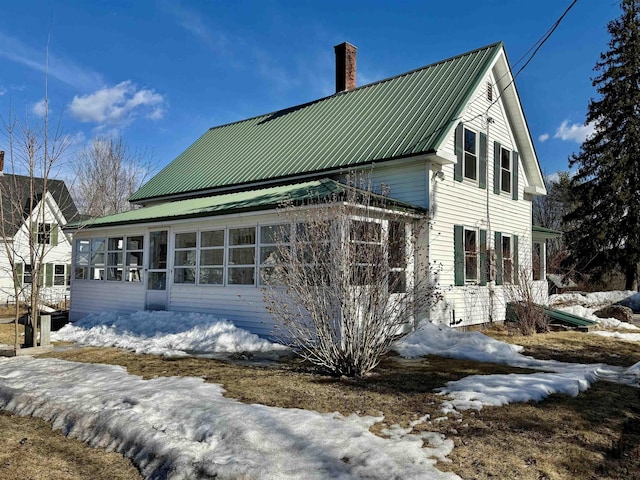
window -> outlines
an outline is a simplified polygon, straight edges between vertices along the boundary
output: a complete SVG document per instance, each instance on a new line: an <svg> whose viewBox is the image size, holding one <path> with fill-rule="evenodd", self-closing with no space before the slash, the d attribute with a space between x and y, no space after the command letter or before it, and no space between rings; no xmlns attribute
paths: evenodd
<svg viewBox="0 0 640 480"><path fill-rule="evenodd" d="M255 261L256 239L256 230L253 226L248 228L243 228L229 229L228 246L227 254L228 274L227 283L231 285L255 285Z"/></svg>
<svg viewBox="0 0 640 480"><path fill-rule="evenodd" d="M260 227L260 235L259 258L260 265L259 272L259 281L261 285L272 285L281 283L278 278L278 267L282 268L282 255L279 249L286 248L290 248L290 236L291 232L290 225L270 225Z"/></svg>
<svg viewBox="0 0 640 480"><path fill-rule="evenodd" d="M406 278L407 256L406 247L407 245L405 223L396 221L390 221L388 225L389 275L388 285L390 293L406 293Z"/></svg>
<svg viewBox="0 0 640 480"><path fill-rule="evenodd" d="M500 146L500 187L502 192L511 193L512 164L511 151L504 148Z"/></svg>
<svg viewBox="0 0 640 480"><path fill-rule="evenodd" d="M492 102L493 100L493 87L490 81L486 83L487 93L487 101Z"/></svg>
<svg viewBox="0 0 640 480"><path fill-rule="evenodd" d="M76 240L75 247L75 262L74 279L88 279L89 277L88 270L89 272L90 244L90 240Z"/></svg>
<svg viewBox="0 0 640 480"><path fill-rule="evenodd" d="M195 284L196 276L196 249L197 245L196 241L197 237L197 232L188 232L186 233L179 233L175 234L174 265L174 283L182 283Z"/></svg>
<svg viewBox="0 0 640 480"><path fill-rule="evenodd" d="M29 264L25 264L24 266L23 281L24 284L32 284L32 266Z"/></svg>
<svg viewBox="0 0 640 480"><path fill-rule="evenodd" d="M224 281L224 230L215 230L213 231L206 231L200 232L199 269L199 284L212 285L223 285Z"/></svg>
<svg viewBox="0 0 640 480"><path fill-rule="evenodd" d="M502 261L503 283L513 283L513 265L512 244L511 237L502 234L502 243L501 247L502 257Z"/></svg>
<svg viewBox="0 0 640 480"><path fill-rule="evenodd" d="M55 264L53 272L53 286L65 286L67 278L66 271L65 272L66 266L65 264Z"/></svg>
<svg viewBox="0 0 640 480"><path fill-rule="evenodd" d="M112 237L107 239L107 281L120 281L141 282L143 269L143 252L144 236L132 236L130 237Z"/></svg>
<svg viewBox="0 0 640 480"><path fill-rule="evenodd" d="M144 237L140 235L127 237L123 236L104 238L98 238L75 240L75 262L73 274L75 279L104 280L111 282L125 281L132 282L142 282ZM71 275L69 271L63 271L65 265L55 265L53 275L54 285L64 285L62 277Z"/></svg>
<svg viewBox="0 0 640 480"><path fill-rule="evenodd" d="M533 280L544 280L544 275L545 270L544 253L543 244L539 242L535 242L533 245L532 259L533 273Z"/></svg>
<svg viewBox="0 0 640 480"><path fill-rule="evenodd" d="M142 282L144 264L143 260L144 236L140 235L138 236L131 236L126 238L125 263L125 281L136 282Z"/></svg>
<svg viewBox="0 0 640 480"><path fill-rule="evenodd" d="M91 240L91 253L90 257L91 259L90 270L89 268L90 273L89 280L104 280L105 262L105 238L95 238Z"/></svg>
<svg viewBox="0 0 640 480"><path fill-rule="evenodd" d="M357 220L350 221L350 248L349 253L351 261L355 263L352 282L356 285L367 285L376 283L376 278L380 273L380 268L386 263L383 257L382 230L382 224L377 222Z"/></svg>
<svg viewBox="0 0 640 480"><path fill-rule="evenodd" d="M466 128L464 130L464 177L473 180L477 180L478 167L477 144L477 136L475 132Z"/></svg>
<svg viewBox="0 0 640 480"><path fill-rule="evenodd" d="M107 239L107 275L106 279L109 281L120 281L123 279L124 243L124 237L117 237Z"/></svg>
<svg viewBox="0 0 640 480"><path fill-rule="evenodd" d="M467 283L473 282L474 283L478 281L478 270L479 266L478 257L478 245L477 232L474 230L464 228L464 278Z"/></svg>

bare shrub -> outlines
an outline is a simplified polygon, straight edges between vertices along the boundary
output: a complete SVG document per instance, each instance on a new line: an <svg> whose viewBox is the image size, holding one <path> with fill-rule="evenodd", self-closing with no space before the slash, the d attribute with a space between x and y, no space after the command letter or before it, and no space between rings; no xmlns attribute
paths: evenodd
<svg viewBox="0 0 640 480"><path fill-rule="evenodd" d="M356 188L353 182L342 185L331 196L314 198L303 205L291 203L282 207L280 213L285 222L275 232L277 247L273 253L273 266L261 273L268 286L264 291L265 300L276 324L275 337L325 372L334 375L361 376L373 369L395 341L407 335L426 314L427 309L441 298L428 264L415 263L415 253L422 226L427 222L424 214L403 210L401 205L371 191L370 184L364 189Z"/></svg>
<svg viewBox="0 0 640 480"><path fill-rule="evenodd" d="M530 274L531 269L525 267L520 269L517 282L509 285L505 285L505 299L507 303L507 320L516 322L519 330L522 335L532 335L535 333L541 333L549 331L549 319L544 310L544 306L537 302L537 294L535 289L535 285Z"/></svg>

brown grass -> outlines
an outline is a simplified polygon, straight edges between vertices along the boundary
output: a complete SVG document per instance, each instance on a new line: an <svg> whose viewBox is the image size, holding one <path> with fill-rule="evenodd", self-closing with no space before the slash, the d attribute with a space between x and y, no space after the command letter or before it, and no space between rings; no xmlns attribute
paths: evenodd
<svg viewBox="0 0 640 480"><path fill-rule="evenodd" d="M65 437L62 433L52 430L49 423L39 419L18 417L0 411L0 432L2 432L2 448L0 448L0 478L5 479L58 480L84 479L101 480L130 480L143 478L129 460L116 453L108 453L102 450L91 448L81 441Z"/></svg>
<svg viewBox="0 0 640 480"><path fill-rule="evenodd" d="M485 408L479 412L467 411L460 416L418 425L415 430L439 431L455 442L450 463L441 463L438 468L452 471L466 479L636 479L640 479L640 398L638 389L599 381L587 391L575 397L555 395L540 403L515 404L497 408ZM384 427L396 423L407 426L409 422L429 413L432 419L442 416L439 406L443 398L432 391L436 388L468 375L527 372L516 368L485 363L429 357L412 361L389 355L373 374L363 379L330 378L317 375L310 367L296 360L270 365L246 364L199 358L168 358L138 355L111 348L82 348L56 352L50 356L75 361L124 365L130 373L145 377L184 375L199 376L210 382L223 384L228 396L244 402L347 414L384 415L384 423L373 426L372 431L379 434ZM640 353L634 344L580 333L554 333L529 337L508 336L507 332L493 331L492 336L526 346L526 352L540 358L552 358L575 362L599 362L627 365L640 361ZM93 478L79 474L69 479ZM55 443L64 443L69 440L57 439Z"/></svg>

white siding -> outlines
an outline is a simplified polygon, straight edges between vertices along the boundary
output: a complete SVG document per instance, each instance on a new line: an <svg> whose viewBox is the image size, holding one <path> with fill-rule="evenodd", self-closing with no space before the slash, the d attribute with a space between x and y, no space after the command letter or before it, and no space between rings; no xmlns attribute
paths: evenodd
<svg viewBox="0 0 640 480"><path fill-rule="evenodd" d="M429 247L430 261L443 264L438 279L444 294L444 301L437 305L430 318L434 321L459 326L504 320L505 304L509 296L509 287L498 286L454 285L454 224L488 231L487 238L489 248L494 249L494 233L499 232L510 236L518 235L519 268L531 268L531 201L525 198L524 191L527 181L522 165L522 157L519 164L518 187L518 200L513 200L511 195L503 192L499 195L493 193L494 178L493 167L494 141L511 150L518 150L501 101L490 107L486 97L486 81L496 82L490 74L479 86L461 120L464 125L478 133L488 133L487 178L487 189L482 189L474 182L466 179L462 182L454 181L454 165L445 165L441 169L445 179L432 179L431 228L429 232ZM454 133L446 141L446 153L455 157ZM488 109L494 122L487 127L486 117L483 113ZM436 172L441 167L433 165Z"/></svg>
<svg viewBox="0 0 640 480"><path fill-rule="evenodd" d="M66 220L51 195L47 194L45 202L36 205L33 216L29 217L13 237L12 249L16 257L16 263L29 263L29 228L30 222L42 222L42 209L44 206L44 223L58 224L58 245L46 245L42 264L58 264L67 265L71 263L71 236L63 232L60 226L65 224ZM9 261L6 255L5 244L0 244L0 302L14 301L14 293L12 277ZM68 293L68 288L64 286L55 286L49 287L43 286L41 290L41 300L47 302L54 302L62 300ZM23 288L22 299L29 293Z"/></svg>
<svg viewBox="0 0 640 480"><path fill-rule="evenodd" d="M76 321L91 313L109 312L124 313L131 313L145 309L145 292L143 284L115 282L89 281L72 281L70 317L70 321Z"/></svg>
<svg viewBox="0 0 640 480"><path fill-rule="evenodd" d="M162 224L108 228L97 230L84 230L76 234L76 240L94 237L114 237L126 235L145 235L145 268L149 259L149 245L148 232L165 229L169 230L168 287L168 310L207 313L232 321L238 326L260 335L267 336L272 332L272 322L263 300L261 288L257 286L220 286L173 284L173 259L171 255L173 240L173 235L177 232L274 224L281 221L277 214L270 212L261 214L243 214L200 219L179 221L170 225ZM105 311L115 311L121 313L130 313L146 309L146 282L112 282L97 280L78 280L72 279L70 320L75 321L91 313L99 313Z"/></svg>
<svg viewBox="0 0 640 480"><path fill-rule="evenodd" d="M214 314L220 318L231 321L239 327L263 336L269 336L273 329L273 322L266 308L261 289L249 286L238 286L234 287L175 285L170 290L170 300L171 310L178 311L184 311Z"/></svg>

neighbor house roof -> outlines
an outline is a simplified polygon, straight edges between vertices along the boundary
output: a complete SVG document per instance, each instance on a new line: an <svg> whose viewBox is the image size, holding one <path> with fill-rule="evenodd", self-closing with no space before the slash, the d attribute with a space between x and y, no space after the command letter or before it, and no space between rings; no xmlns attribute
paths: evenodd
<svg viewBox="0 0 640 480"><path fill-rule="evenodd" d="M238 122L212 128L135 193L129 200L140 203L173 196L205 194L263 181L274 181L312 172L323 172L435 152L463 111L473 92L503 48L503 43L499 42L398 76L308 103Z"/></svg>
<svg viewBox="0 0 640 480"><path fill-rule="evenodd" d="M96 228L141 223L220 215L277 208L288 202L299 204L307 202L320 202L335 196L339 199L346 190L350 188L357 193L363 191L332 180L324 178L319 180L232 193L167 202L104 217L97 218L84 222L78 222L68 225L67 228ZM378 195L372 194L372 204L380 203L394 209L410 213L423 214L427 211L417 206Z"/></svg>
<svg viewBox="0 0 640 480"><path fill-rule="evenodd" d="M7 236L13 237L20 228L24 221L31 213L31 205L30 198L33 193L33 208L41 201L44 188L44 178L33 178L33 189L30 188L31 177L27 176L8 174L1 174L0 179L0 195L2 195L2 216L3 228ZM64 181L52 179L47 179L47 190L56 202L67 222L76 219L78 215L78 211Z"/></svg>

